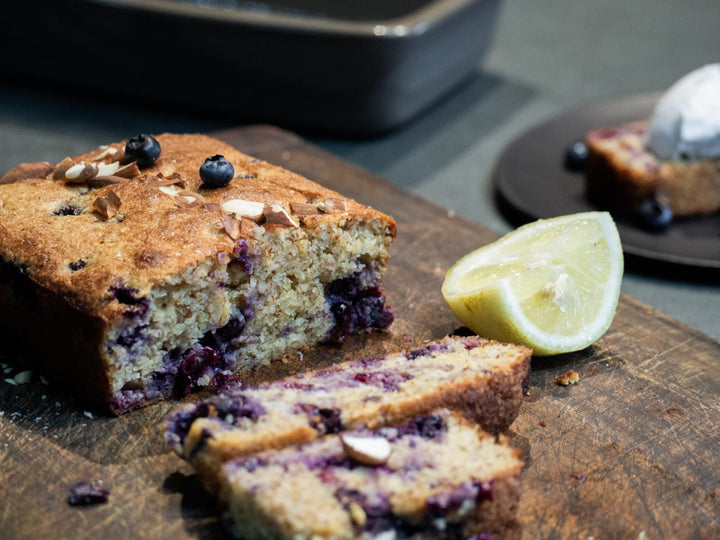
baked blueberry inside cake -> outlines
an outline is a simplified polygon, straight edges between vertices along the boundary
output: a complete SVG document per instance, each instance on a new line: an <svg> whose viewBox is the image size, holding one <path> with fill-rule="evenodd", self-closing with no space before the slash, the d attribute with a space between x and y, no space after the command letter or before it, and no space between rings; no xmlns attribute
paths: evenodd
<svg viewBox="0 0 720 540"><path fill-rule="evenodd" d="M219 468L228 460L274 448L280 448L311 441L327 435L363 426L373 429L405 421L417 415L422 415L437 407L445 407L463 412L492 433L507 429L517 415L524 395L523 385L529 373L530 349L486 340L476 336L454 336L431 342L419 348L404 350L378 357L345 362L324 370L311 371L255 387L231 386L213 396L177 409L166 419L165 440L179 455L193 464L211 490ZM437 430L430 420L417 426L418 433L428 435Z"/></svg>
<svg viewBox="0 0 720 540"><path fill-rule="evenodd" d="M220 496L228 505L235 533L241 538L309 539L492 538L494 533L501 533L514 518L519 498L521 462L516 451L503 440L490 436L460 414L438 409L396 425L373 430L364 428L325 437L303 446L265 452L228 461L220 471ZM373 453L376 448L382 449L382 455Z"/></svg>
<svg viewBox="0 0 720 540"><path fill-rule="evenodd" d="M345 339L351 333L388 328L394 319L383 292L382 281L395 228L393 219L289 171L252 158L219 141L201 135L164 135L108 145L53 165L24 164L9 172L0 183L0 297L4 306L0 324L21 338L41 371L76 394L119 413L171 395L184 395L196 389L223 385L259 365L267 364L308 345ZM232 165L233 177L206 181L209 175L228 175L226 164L217 173L220 158ZM201 178L201 168L210 157L215 172ZM23 296L34 295L34 302L27 302Z"/></svg>

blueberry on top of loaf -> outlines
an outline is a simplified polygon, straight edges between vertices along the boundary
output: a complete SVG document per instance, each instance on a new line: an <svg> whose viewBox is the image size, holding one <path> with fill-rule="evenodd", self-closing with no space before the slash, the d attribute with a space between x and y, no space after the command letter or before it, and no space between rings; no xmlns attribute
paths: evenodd
<svg viewBox="0 0 720 540"><path fill-rule="evenodd" d="M0 180L0 297L8 307L0 322L30 344L28 351L46 374L85 398L120 412L163 397L223 380L298 348L359 331L390 326L393 316L386 304L381 284L396 226L392 218L289 171L244 154L218 140L202 135L163 134L156 137L161 150L156 160L142 169L123 159L125 142L118 142L56 164L40 163L19 165ZM222 155L234 168L234 177L224 188L203 188L199 170L208 157ZM33 301L19 297L18 290L30 291Z"/></svg>

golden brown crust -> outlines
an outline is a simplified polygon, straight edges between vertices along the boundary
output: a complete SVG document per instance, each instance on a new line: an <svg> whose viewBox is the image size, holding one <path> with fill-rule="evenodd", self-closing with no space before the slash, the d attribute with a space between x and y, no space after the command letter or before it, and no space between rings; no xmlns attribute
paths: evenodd
<svg viewBox="0 0 720 540"><path fill-rule="evenodd" d="M107 291L118 275L131 277L127 285L142 293L157 283L202 260L230 251L236 243L226 230L222 213L215 204L237 199L280 205L292 215L291 202L321 204L327 199L343 200L344 212L322 213L296 220L304 227L314 227L324 221L340 221L350 217L383 222L394 236L396 226L392 218L282 168L253 158L218 140L202 135L163 134L156 137L163 150L154 165L141 171L138 177L89 190L86 184L70 184L49 174L42 178L24 179L0 186L0 255L8 261L21 262L30 277L41 286L65 296L78 308L109 321L120 314L119 306L107 301ZM198 170L206 158L221 153L235 167L235 178L226 188L202 189ZM113 143L114 154L100 148L73 158L74 163L110 163L123 152L124 143ZM120 207L109 213L93 209L116 198ZM79 275L68 270L68 265L81 260L87 265ZM176 196L158 188L174 184L185 191ZM80 215L57 216L63 205ZM247 228L239 227L239 234L247 234ZM197 199L190 203L183 195Z"/></svg>

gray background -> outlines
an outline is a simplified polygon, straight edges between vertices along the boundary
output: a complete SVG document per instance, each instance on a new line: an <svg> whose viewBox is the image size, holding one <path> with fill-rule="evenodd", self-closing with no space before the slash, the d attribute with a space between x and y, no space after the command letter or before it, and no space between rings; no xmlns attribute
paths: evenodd
<svg viewBox="0 0 720 540"><path fill-rule="evenodd" d="M394 132L367 140L300 134L338 156L423 197L435 201L501 234L513 228L496 209L489 177L495 161L509 142L532 126L570 108L595 100L662 90L688 71L707 63L720 61L720 2L713 0L660 1L654 0L605 0L596 2L576 0L504 0L501 6L490 49L468 81L413 121ZM238 125L232 118L190 116L179 111L146 109L127 102L108 102L100 96L77 96L6 80L0 82L0 173L22 161L52 161L96 147L100 143L123 139L138 132L205 131ZM699 283L691 270L674 279L625 272L623 291L716 338L720 338L720 281Z"/></svg>

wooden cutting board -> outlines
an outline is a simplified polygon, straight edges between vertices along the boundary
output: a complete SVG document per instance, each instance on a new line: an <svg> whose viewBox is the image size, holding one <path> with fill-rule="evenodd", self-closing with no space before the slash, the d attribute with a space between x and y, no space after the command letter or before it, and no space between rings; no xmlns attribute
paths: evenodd
<svg viewBox="0 0 720 540"><path fill-rule="evenodd" d="M720 343L629 297L622 296L613 326L595 345L578 353L533 359L529 394L509 435L524 454L523 491L514 538L610 538L687 539L720 537ZM36 378L24 385L0 384L0 538L75 538L173 538L227 538L215 501L201 488L190 467L164 447L160 426L165 414L178 403L163 403L113 419L90 411ZM399 226L385 285L397 319L390 332L352 338L343 347L321 347L306 356L309 365L378 353L452 333L458 325L444 303L439 290L445 271L458 257L496 238L493 233L333 157L288 132L264 125L220 132L218 136L246 152L287 167L394 216ZM79 480L102 480L111 491L109 503L85 508L70 507L66 501L69 487ZM569 369L580 373L579 383L563 388L555 378Z"/></svg>

